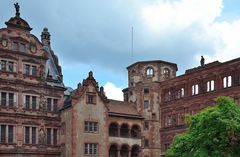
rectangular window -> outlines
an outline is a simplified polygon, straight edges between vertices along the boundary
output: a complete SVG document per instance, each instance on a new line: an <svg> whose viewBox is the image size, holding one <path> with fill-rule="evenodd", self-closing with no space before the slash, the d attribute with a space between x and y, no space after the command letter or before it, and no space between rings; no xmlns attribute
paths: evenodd
<svg viewBox="0 0 240 157"><path fill-rule="evenodd" d="M53 109L54 107L54 112L57 112L58 110L58 99L53 99L53 106L54 104Z"/></svg>
<svg viewBox="0 0 240 157"><path fill-rule="evenodd" d="M173 123L173 119L171 115L169 115L165 117L165 126L171 126Z"/></svg>
<svg viewBox="0 0 240 157"><path fill-rule="evenodd" d="M51 111L52 109L52 99L51 98L47 98L47 111Z"/></svg>
<svg viewBox="0 0 240 157"><path fill-rule="evenodd" d="M149 88L144 88L144 93L145 95L149 94Z"/></svg>
<svg viewBox="0 0 240 157"><path fill-rule="evenodd" d="M9 98L7 99L9 99L8 103L9 107L13 107L14 105L14 93L8 93Z"/></svg>
<svg viewBox="0 0 240 157"><path fill-rule="evenodd" d="M148 148L149 147L149 143L148 139L144 139L144 148Z"/></svg>
<svg viewBox="0 0 240 157"><path fill-rule="evenodd" d="M33 66L31 67L32 71L32 75L35 76L37 75L37 70L36 66Z"/></svg>
<svg viewBox="0 0 240 157"><path fill-rule="evenodd" d="M2 71L6 71L7 70L6 66L7 68L7 61L3 60L1 60L1 69Z"/></svg>
<svg viewBox="0 0 240 157"><path fill-rule="evenodd" d="M17 42L13 42L13 43L12 47L13 51L18 51L18 43Z"/></svg>
<svg viewBox="0 0 240 157"><path fill-rule="evenodd" d="M21 52L25 52L25 44L20 43L19 46L19 51Z"/></svg>
<svg viewBox="0 0 240 157"><path fill-rule="evenodd" d="M25 98L25 107L26 109L30 109L30 95L26 95Z"/></svg>
<svg viewBox="0 0 240 157"><path fill-rule="evenodd" d="M36 144L36 127L32 127L32 144Z"/></svg>
<svg viewBox="0 0 240 157"><path fill-rule="evenodd" d="M5 92L1 92L1 106L6 106L7 104L7 93Z"/></svg>
<svg viewBox="0 0 240 157"><path fill-rule="evenodd" d="M192 95L196 95L199 94L199 85L197 84L193 85L192 86Z"/></svg>
<svg viewBox="0 0 240 157"><path fill-rule="evenodd" d="M29 144L30 142L30 127L25 127L25 144Z"/></svg>
<svg viewBox="0 0 240 157"><path fill-rule="evenodd" d="M57 129L53 129L53 144L56 145L57 145Z"/></svg>
<svg viewBox="0 0 240 157"><path fill-rule="evenodd" d="M148 130L149 128L149 122L145 121L144 124L144 130Z"/></svg>
<svg viewBox="0 0 240 157"><path fill-rule="evenodd" d="M8 65L8 71L10 72L14 72L14 62L10 62L9 60Z"/></svg>
<svg viewBox="0 0 240 157"><path fill-rule="evenodd" d="M214 91L214 80L210 80L212 81L208 81L207 84L207 92Z"/></svg>
<svg viewBox="0 0 240 157"><path fill-rule="evenodd" d="M223 78L223 87L225 88L233 86L232 85L232 76L227 76Z"/></svg>
<svg viewBox="0 0 240 157"><path fill-rule="evenodd" d="M148 100L144 100L144 109L148 108L149 106L149 101Z"/></svg>
<svg viewBox="0 0 240 157"><path fill-rule="evenodd" d="M24 70L24 74L29 75L30 75L30 65L26 64L25 64L24 68L25 68Z"/></svg>
<svg viewBox="0 0 240 157"><path fill-rule="evenodd" d="M84 146L84 155L98 155L98 144L90 143L85 143Z"/></svg>
<svg viewBox="0 0 240 157"><path fill-rule="evenodd" d="M1 125L1 142L0 140L1 143L5 143L6 141L6 125Z"/></svg>
<svg viewBox="0 0 240 157"><path fill-rule="evenodd" d="M10 125L8 127L8 143L13 143L13 127L14 126Z"/></svg>
<svg viewBox="0 0 240 157"><path fill-rule="evenodd" d="M47 128L47 144L51 145L51 128Z"/></svg>
<svg viewBox="0 0 240 157"><path fill-rule="evenodd" d="M94 95L87 95L87 103L90 104L94 104Z"/></svg>
<svg viewBox="0 0 240 157"><path fill-rule="evenodd" d="M91 132L91 133L99 131L98 130L98 123L96 122L91 122L85 121L84 123L85 127L84 125L84 131L87 132Z"/></svg>
<svg viewBox="0 0 240 157"><path fill-rule="evenodd" d="M37 100L36 96L32 96L32 110L35 111L36 109Z"/></svg>

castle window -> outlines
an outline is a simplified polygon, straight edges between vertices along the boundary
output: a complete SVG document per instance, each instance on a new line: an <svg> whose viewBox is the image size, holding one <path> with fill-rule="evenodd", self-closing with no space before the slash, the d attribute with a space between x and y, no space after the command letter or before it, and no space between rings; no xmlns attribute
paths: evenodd
<svg viewBox="0 0 240 157"><path fill-rule="evenodd" d="M86 99L87 97L86 102L88 104L96 104L96 95L92 94L88 93L90 94L85 95L87 96Z"/></svg>
<svg viewBox="0 0 240 157"><path fill-rule="evenodd" d="M16 97L15 93L7 92L0 92L0 101L1 99L0 104L2 106L6 106L13 107L15 105L16 101Z"/></svg>
<svg viewBox="0 0 240 157"><path fill-rule="evenodd" d="M49 145L53 145L51 144L56 145L57 145L57 134L58 132L56 128L47 128L47 144Z"/></svg>
<svg viewBox="0 0 240 157"><path fill-rule="evenodd" d="M85 143L84 146L84 155L98 155L98 144L94 143Z"/></svg>
<svg viewBox="0 0 240 157"><path fill-rule="evenodd" d="M146 71L146 73L148 77L152 77L154 75L154 71L152 67L148 67Z"/></svg>
<svg viewBox="0 0 240 157"><path fill-rule="evenodd" d="M149 101L148 100L144 100L144 109L148 108L149 106Z"/></svg>
<svg viewBox="0 0 240 157"><path fill-rule="evenodd" d="M144 124L144 130L148 130L149 128L149 122L145 121Z"/></svg>
<svg viewBox="0 0 240 157"><path fill-rule="evenodd" d="M192 95L196 95L199 94L199 85L197 84L193 85L192 86Z"/></svg>
<svg viewBox="0 0 240 157"><path fill-rule="evenodd" d="M171 126L173 123L173 117L170 115L169 115L165 117L165 124L166 128L167 126Z"/></svg>
<svg viewBox="0 0 240 157"><path fill-rule="evenodd" d="M214 80L210 80L212 81L208 81L207 84L207 92L214 91Z"/></svg>
<svg viewBox="0 0 240 157"><path fill-rule="evenodd" d="M25 127L25 144L30 144L30 127Z"/></svg>
<svg viewBox="0 0 240 157"><path fill-rule="evenodd" d="M37 96L33 95L25 95L24 103L25 105L25 109L32 109L34 112L37 108Z"/></svg>
<svg viewBox="0 0 240 157"><path fill-rule="evenodd" d="M145 95L149 94L149 88L144 88L144 93Z"/></svg>
<svg viewBox="0 0 240 157"><path fill-rule="evenodd" d="M14 142L14 126L12 125L7 125L3 124L5 125L0 125L0 143L9 143L9 144Z"/></svg>
<svg viewBox="0 0 240 157"><path fill-rule="evenodd" d="M144 148L148 148L149 146L149 140L148 139L144 139Z"/></svg>
<svg viewBox="0 0 240 157"><path fill-rule="evenodd" d="M98 130L98 123L96 122L85 121L84 123L85 127L84 126L84 131L90 133L96 133Z"/></svg>
<svg viewBox="0 0 240 157"><path fill-rule="evenodd" d="M51 138L52 140L51 135L51 131L52 129L51 128L47 128L47 144L50 145L51 145Z"/></svg>
<svg viewBox="0 0 240 157"><path fill-rule="evenodd" d="M57 145L57 129L53 129L53 145Z"/></svg>
<svg viewBox="0 0 240 157"><path fill-rule="evenodd" d="M172 98L172 92L168 90L167 92L166 90L165 97L165 101L169 101L172 100L173 96Z"/></svg>
<svg viewBox="0 0 240 157"><path fill-rule="evenodd" d="M169 78L170 76L170 70L168 68L164 68L163 72L164 78Z"/></svg>
<svg viewBox="0 0 240 157"><path fill-rule="evenodd" d="M24 74L26 75L37 76L37 67L35 65L25 64L24 65Z"/></svg>
<svg viewBox="0 0 240 157"><path fill-rule="evenodd" d="M36 129L37 131L36 127L29 126L25 126L24 129L24 143L27 144L36 144L37 143L36 140L37 136L36 133Z"/></svg>
<svg viewBox="0 0 240 157"><path fill-rule="evenodd" d="M54 98L49 98L51 97L47 98L47 111L50 112L57 112L58 110L58 99Z"/></svg>
<svg viewBox="0 0 240 157"><path fill-rule="evenodd" d="M177 91L177 95L176 96L178 99L184 97L184 88L179 89Z"/></svg>
<svg viewBox="0 0 240 157"><path fill-rule="evenodd" d="M223 78L223 87L225 88L233 86L232 85L232 76L227 76Z"/></svg>
<svg viewBox="0 0 240 157"><path fill-rule="evenodd" d="M12 61L7 60L3 59L5 60L1 60L0 63L1 63L0 66L0 70L3 71L12 72L16 72L16 63Z"/></svg>
<svg viewBox="0 0 240 157"><path fill-rule="evenodd" d="M25 52L26 50L25 46L26 48L26 45L25 44L17 42L13 42L12 45L12 50L15 51Z"/></svg>

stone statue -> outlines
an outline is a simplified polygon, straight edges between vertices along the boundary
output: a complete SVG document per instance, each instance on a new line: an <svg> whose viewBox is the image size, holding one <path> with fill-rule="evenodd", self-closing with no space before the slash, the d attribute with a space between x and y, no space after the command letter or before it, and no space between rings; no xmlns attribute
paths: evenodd
<svg viewBox="0 0 240 157"><path fill-rule="evenodd" d="M42 127L39 131L39 143L41 144L45 144L45 132L43 128Z"/></svg>
<svg viewBox="0 0 240 157"><path fill-rule="evenodd" d="M19 16L20 14L19 9L20 11L20 7L18 3L14 3L14 4L16 11L16 16Z"/></svg>
<svg viewBox="0 0 240 157"><path fill-rule="evenodd" d="M203 56L201 56L201 62L200 60L201 66L204 66L205 62L204 64L205 60Z"/></svg>
<svg viewBox="0 0 240 157"><path fill-rule="evenodd" d="M40 112L41 111L45 111L46 107L46 98L42 95L44 94L41 94L40 98L39 107Z"/></svg>

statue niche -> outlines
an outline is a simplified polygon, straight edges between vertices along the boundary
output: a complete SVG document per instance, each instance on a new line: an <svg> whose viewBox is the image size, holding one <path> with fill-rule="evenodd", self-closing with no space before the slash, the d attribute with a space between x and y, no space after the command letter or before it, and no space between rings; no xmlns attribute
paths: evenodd
<svg viewBox="0 0 240 157"><path fill-rule="evenodd" d="M46 144L45 136L45 132L43 128L40 128L39 133L39 143L42 144Z"/></svg>
<svg viewBox="0 0 240 157"><path fill-rule="evenodd" d="M39 107L39 111L43 111L42 112L46 110L46 99L42 93L40 97Z"/></svg>

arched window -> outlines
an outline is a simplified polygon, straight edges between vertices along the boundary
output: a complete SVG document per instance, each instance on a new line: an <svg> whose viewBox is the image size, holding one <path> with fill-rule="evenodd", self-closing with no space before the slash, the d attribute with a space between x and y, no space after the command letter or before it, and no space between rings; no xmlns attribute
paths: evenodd
<svg viewBox="0 0 240 157"><path fill-rule="evenodd" d="M154 75L154 71L152 67L148 67L146 71L147 76L152 77Z"/></svg>
<svg viewBox="0 0 240 157"><path fill-rule="evenodd" d="M164 78L169 78L170 76L170 70L168 68L164 68L163 72Z"/></svg>
<svg viewBox="0 0 240 157"><path fill-rule="evenodd" d="M109 136L114 136L114 137L118 136L118 124L116 123L111 123L109 126Z"/></svg>

